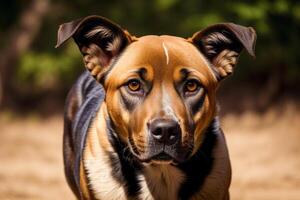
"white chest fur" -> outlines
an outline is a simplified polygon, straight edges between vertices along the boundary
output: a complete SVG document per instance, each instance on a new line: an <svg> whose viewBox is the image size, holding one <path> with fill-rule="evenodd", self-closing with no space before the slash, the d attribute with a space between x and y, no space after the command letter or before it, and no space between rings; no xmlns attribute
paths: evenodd
<svg viewBox="0 0 300 200"><path fill-rule="evenodd" d="M118 200L129 199L126 193L126 184L116 180L113 173L109 155L106 151L110 151L110 156L118 157L117 153L115 153L107 138L106 134L101 132L104 126L104 121L100 116L91 126L89 130L83 155L84 157L84 167L88 181L88 186L92 191L95 198L101 200L105 199ZM158 200L176 200L178 197L178 191L182 182L184 181L184 175L180 170L173 166L165 164L153 164L144 166L143 170L137 174L138 181L141 188L140 191L139 196L133 199L149 200L153 199ZM98 127L100 123L103 126ZM118 171L122 169L114 169Z"/></svg>
<svg viewBox="0 0 300 200"><path fill-rule="evenodd" d="M125 187L119 182L114 179L109 161L108 155L100 145L98 142L97 134L92 130L89 134L89 144L87 144L84 153L84 167L86 171L89 187L91 188L92 192L96 199L102 200L108 199L115 200L126 199Z"/></svg>
<svg viewBox="0 0 300 200"><path fill-rule="evenodd" d="M101 147L95 131L91 130L89 133L88 139L89 143L86 144L84 155L84 166L88 180L89 188L91 188L92 192L96 199L102 200L105 199L117 200L128 199L125 185L117 181L113 176L111 166L107 152ZM178 195L179 188L184 179L183 173L175 167L170 165L147 165L138 176L139 183L141 188L140 195L135 199L148 200L176 200Z"/></svg>

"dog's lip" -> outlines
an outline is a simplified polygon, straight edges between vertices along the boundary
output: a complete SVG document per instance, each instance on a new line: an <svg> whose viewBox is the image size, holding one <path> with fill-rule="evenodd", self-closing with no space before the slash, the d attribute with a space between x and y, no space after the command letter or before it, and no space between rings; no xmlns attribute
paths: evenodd
<svg viewBox="0 0 300 200"><path fill-rule="evenodd" d="M161 163L170 163L174 165L176 165L180 163L184 162L184 160L179 159L175 157L174 157L168 153L164 150L160 151L160 152L150 156L146 156L139 154L136 150L136 148L132 140L129 140L129 146L130 150L133 155L139 162L146 163L156 162Z"/></svg>
<svg viewBox="0 0 300 200"><path fill-rule="evenodd" d="M179 163L179 161L170 155L165 152L161 152L157 154L147 158L142 158L144 159L139 158L140 161L144 163L170 163L175 164Z"/></svg>
<svg viewBox="0 0 300 200"><path fill-rule="evenodd" d="M173 157L168 154L164 152L162 152L158 154L151 157L151 160L168 161L173 160Z"/></svg>

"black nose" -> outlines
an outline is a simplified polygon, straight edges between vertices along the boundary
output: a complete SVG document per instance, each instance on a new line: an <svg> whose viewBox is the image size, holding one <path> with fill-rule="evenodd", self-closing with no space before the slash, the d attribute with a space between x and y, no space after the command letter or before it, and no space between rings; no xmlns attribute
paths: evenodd
<svg viewBox="0 0 300 200"><path fill-rule="evenodd" d="M166 144L167 145L171 145L175 143L180 138L181 134L181 130L179 125L178 122L175 121L170 119L155 119L155 120L151 122L150 127L149 125L150 132L155 141Z"/></svg>

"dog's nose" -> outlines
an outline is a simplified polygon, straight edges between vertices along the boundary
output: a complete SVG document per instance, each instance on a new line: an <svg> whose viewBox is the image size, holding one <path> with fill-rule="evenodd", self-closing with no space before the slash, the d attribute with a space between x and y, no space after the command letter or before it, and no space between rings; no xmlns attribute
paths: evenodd
<svg viewBox="0 0 300 200"><path fill-rule="evenodd" d="M181 134L181 130L179 125L178 122L175 121L170 119L154 119L156 120L152 121L149 127L151 134L155 141L166 144L167 145L171 145L173 144L180 138Z"/></svg>

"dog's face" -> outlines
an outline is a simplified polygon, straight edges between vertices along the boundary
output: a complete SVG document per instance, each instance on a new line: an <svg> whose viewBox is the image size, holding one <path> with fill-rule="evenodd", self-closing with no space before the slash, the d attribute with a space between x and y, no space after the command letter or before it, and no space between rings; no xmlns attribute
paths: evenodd
<svg viewBox="0 0 300 200"><path fill-rule="evenodd" d="M240 52L244 47L252 56L254 53L255 33L252 28L248 28L232 24L218 24L196 33L193 37L186 39L170 36L146 36L139 38L133 37L116 25L101 17L92 16L81 20L62 25L59 31L58 46L72 35L84 56L85 65L96 79L103 85L106 92L105 103L108 114L113 123L114 129L121 139L128 144L133 154L140 160L145 162L168 163L180 163L192 156L200 147L204 131L215 115L216 109L216 91L219 81L232 72Z"/></svg>
<svg viewBox="0 0 300 200"><path fill-rule="evenodd" d="M127 47L126 49L118 59L111 70L107 75L104 82L104 86L106 90L106 102L109 113L121 137L128 141L134 154L144 161L157 160L162 160L180 162L188 158L201 142L201 138L203 130L213 117L215 109L215 92L217 80L213 72L208 63L193 44L181 38L166 36L146 36L138 39Z"/></svg>

